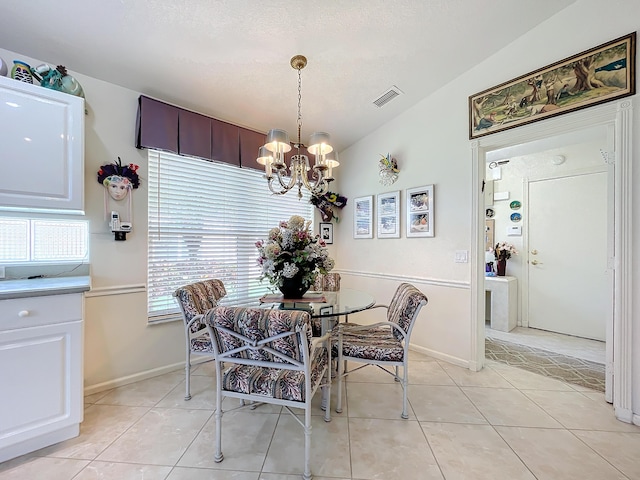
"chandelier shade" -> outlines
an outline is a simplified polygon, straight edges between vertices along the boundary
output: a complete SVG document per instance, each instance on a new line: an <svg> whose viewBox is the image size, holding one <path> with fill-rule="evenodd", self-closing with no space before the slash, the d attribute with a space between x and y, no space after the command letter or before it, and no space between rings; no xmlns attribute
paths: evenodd
<svg viewBox="0 0 640 480"><path fill-rule="evenodd" d="M275 194L284 194L295 187L298 187L298 197L302 199L302 187L306 188L314 195L323 195L328 191L329 182L333 181L333 169L339 165L337 154L333 149L329 134L324 132L312 133L308 147L301 143L302 116L301 111L301 71L307 64L307 59L301 55L296 55L290 59L291 67L298 71L298 93L297 142L292 145L297 151L291 156L290 165L286 165L284 154L292 150L292 146L287 131L280 129L272 129L267 133L264 145L259 148L257 162L265 167L265 175L270 191ZM309 158L301 152L301 148L306 148L311 155L315 156L313 166L310 166Z"/></svg>

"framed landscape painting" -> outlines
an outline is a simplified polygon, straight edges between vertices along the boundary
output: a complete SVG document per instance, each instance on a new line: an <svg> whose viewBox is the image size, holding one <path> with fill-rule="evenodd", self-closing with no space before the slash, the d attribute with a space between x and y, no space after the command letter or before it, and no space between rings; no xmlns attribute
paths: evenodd
<svg viewBox="0 0 640 480"><path fill-rule="evenodd" d="M426 185L428 186L414 188L406 190L406 203L407 207L406 232L407 237L434 237L434 185Z"/></svg>
<svg viewBox="0 0 640 480"><path fill-rule="evenodd" d="M469 97L469 138L472 139L609 101L636 94L635 55L636 32L583 52L481 92Z"/></svg>
<svg viewBox="0 0 640 480"><path fill-rule="evenodd" d="M377 195L377 238L400 238L400 192L396 191Z"/></svg>
<svg viewBox="0 0 640 480"><path fill-rule="evenodd" d="M358 239L363 238L373 238L373 196L358 197L354 201L354 238Z"/></svg>

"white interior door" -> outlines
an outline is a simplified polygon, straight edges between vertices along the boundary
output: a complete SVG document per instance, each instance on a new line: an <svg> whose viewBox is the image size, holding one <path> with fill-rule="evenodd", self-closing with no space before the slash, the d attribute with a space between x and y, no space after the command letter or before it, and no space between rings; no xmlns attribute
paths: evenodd
<svg viewBox="0 0 640 480"><path fill-rule="evenodd" d="M528 323L530 327L597 340L605 341L611 298L607 276L607 172L592 173L528 182L528 250L526 254L528 262Z"/></svg>

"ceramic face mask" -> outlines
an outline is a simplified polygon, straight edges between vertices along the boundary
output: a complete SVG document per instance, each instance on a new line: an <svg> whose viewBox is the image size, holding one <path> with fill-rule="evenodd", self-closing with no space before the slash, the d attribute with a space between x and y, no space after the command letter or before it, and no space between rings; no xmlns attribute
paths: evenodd
<svg viewBox="0 0 640 480"><path fill-rule="evenodd" d="M103 184L107 189L111 197L115 200L120 200L124 199L132 188L132 184L128 178L117 175L111 175L104 180Z"/></svg>

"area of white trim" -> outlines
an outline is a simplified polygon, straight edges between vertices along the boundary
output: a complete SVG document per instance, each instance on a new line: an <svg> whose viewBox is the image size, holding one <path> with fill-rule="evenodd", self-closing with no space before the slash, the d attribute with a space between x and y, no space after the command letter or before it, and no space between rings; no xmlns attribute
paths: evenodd
<svg viewBox="0 0 640 480"><path fill-rule="evenodd" d="M409 349L418 353L422 354L462 367L466 368L470 368L470 363L466 360L460 358L445 354L441 352L430 349L412 344L410 344Z"/></svg>
<svg viewBox="0 0 640 480"><path fill-rule="evenodd" d="M467 281L463 281L447 280L430 278L413 276L397 275L393 275L385 273L350 270L333 270L337 273L354 276L361 277L381 279L392 281L408 282L413 283L413 282L428 285L438 286L462 289L471 289L471 283Z"/></svg>
<svg viewBox="0 0 640 480"><path fill-rule="evenodd" d="M600 126L614 129L615 159L614 201L615 207L615 248L614 269L615 281L613 327L613 367L614 371L613 404L617 418L628 423L632 420L632 373L632 245L632 118L633 108L631 98L617 102L612 102L480 138L470 142L472 169L472 207L474 214L472 225L472 247L472 260L471 311L476 313L471 318L471 359L481 366L484 362L484 295L479 295L481 285L480 268L484 263L484 256L479 254L483 245L484 212L482 208L480 186L485 173L485 160L487 152L510 147L516 150L523 145L553 137L573 134Z"/></svg>
<svg viewBox="0 0 640 480"><path fill-rule="evenodd" d="M141 293L146 292L146 285L142 284L136 285L125 285L104 287L92 288L90 292L85 293L85 298L100 297L104 296L117 295L129 294L136 293Z"/></svg>

